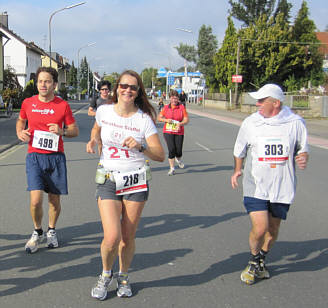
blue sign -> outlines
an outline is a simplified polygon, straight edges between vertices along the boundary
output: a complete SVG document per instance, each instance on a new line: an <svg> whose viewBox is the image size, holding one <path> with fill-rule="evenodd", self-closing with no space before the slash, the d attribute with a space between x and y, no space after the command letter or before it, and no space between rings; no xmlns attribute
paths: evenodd
<svg viewBox="0 0 328 308"><path fill-rule="evenodd" d="M165 68L160 68L157 72L157 78L162 78L167 76L167 72Z"/></svg>
<svg viewBox="0 0 328 308"><path fill-rule="evenodd" d="M170 85L174 85L174 76L170 75L169 74L167 82L169 86Z"/></svg>

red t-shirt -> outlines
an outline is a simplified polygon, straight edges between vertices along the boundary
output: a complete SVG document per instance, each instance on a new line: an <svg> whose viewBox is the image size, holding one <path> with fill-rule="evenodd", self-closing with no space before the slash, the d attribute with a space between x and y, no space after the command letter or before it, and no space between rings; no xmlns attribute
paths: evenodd
<svg viewBox="0 0 328 308"><path fill-rule="evenodd" d="M23 101L22 106L20 112L20 118L28 121L28 126L30 129L31 136L28 146L28 153L36 152L49 154L50 153L55 153L52 151L32 147L33 138L35 130L39 130L49 132L49 128L46 124L53 123L57 123L62 129L64 123L66 127L67 126L74 123L75 119L73 115L70 107L68 103L59 97L55 96L53 100L49 102L43 102L39 100L38 95L35 96L28 98ZM62 136L60 136L58 146L58 152L64 152L64 148Z"/></svg>
<svg viewBox="0 0 328 308"><path fill-rule="evenodd" d="M181 122L183 118L187 116L187 113L185 107L181 104L176 105L176 106L170 104L166 104L168 105L165 105L161 112L161 115L165 117L166 119L170 119ZM184 135L184 126L180 126L178 130L177 126L173 123L174 124L167 123L165 122L163 129L163 133L175 134L178 135Z"/></svg>

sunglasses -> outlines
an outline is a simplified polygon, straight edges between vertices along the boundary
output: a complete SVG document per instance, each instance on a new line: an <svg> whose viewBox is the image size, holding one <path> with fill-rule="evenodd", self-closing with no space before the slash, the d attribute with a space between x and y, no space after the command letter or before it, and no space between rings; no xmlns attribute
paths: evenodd
<svg viewBox="0 0 328 308"><path fill-rule="evenodd" d="M129 88L133 91L137 91L139 90L139 86L136 85L122 84L120 82L119 87L122 89L127 89Z"/></svg>
<svg viewBox="0 0 328 308"><path fill-rule="evenodd" d="M107 88L102 88L99 90L104 91L109 91L109 89Z"/></svg>

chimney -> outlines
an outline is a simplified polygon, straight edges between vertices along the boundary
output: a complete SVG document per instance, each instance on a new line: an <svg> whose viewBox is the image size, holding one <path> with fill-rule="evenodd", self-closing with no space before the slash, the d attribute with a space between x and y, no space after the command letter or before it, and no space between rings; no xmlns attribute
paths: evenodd
<svg viewBox="0 0 328 308"><path fill-rule="evenodd" d="M7 28L8 28L8 15L6 11L4 13L3 11L0 15L0 24Z"/></svg>

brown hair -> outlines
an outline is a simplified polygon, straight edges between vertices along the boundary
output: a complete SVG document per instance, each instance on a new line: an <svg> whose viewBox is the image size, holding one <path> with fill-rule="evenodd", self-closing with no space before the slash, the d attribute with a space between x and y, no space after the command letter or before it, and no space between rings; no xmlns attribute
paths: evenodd
<svg viewBox="0 0 328 308"><path fill-rule="evenodd" d="M175 90L170 90L169 94L169 98L170 97L174 96L179 97L179 93Z"/></svg>
<svg viewBox="0 0 328 308"><path fill-rule="evenodd" d="M138 73L132 70L126 70L119 76L113 89L113 96L112 100L114 104L118 102L118 98L117 91L120 81L124 75L129 75L135 78L136 78L139 87L138 94L134 102L135 105L141 110L145 113L149 115L155 123L156 116L156 112L154 108L150 103L148 100L144 87L142 80Z"/></svg>
<svg viewBox="0 0 328 308"><path fill-rule="evenodd" d="M55 68L49 67L40 67L37 69L36 76L36 80L38 80L38 77L41 72L45 72L50 74L52 77L54 82L57 83L58 83L58 73Z"/></svg>

